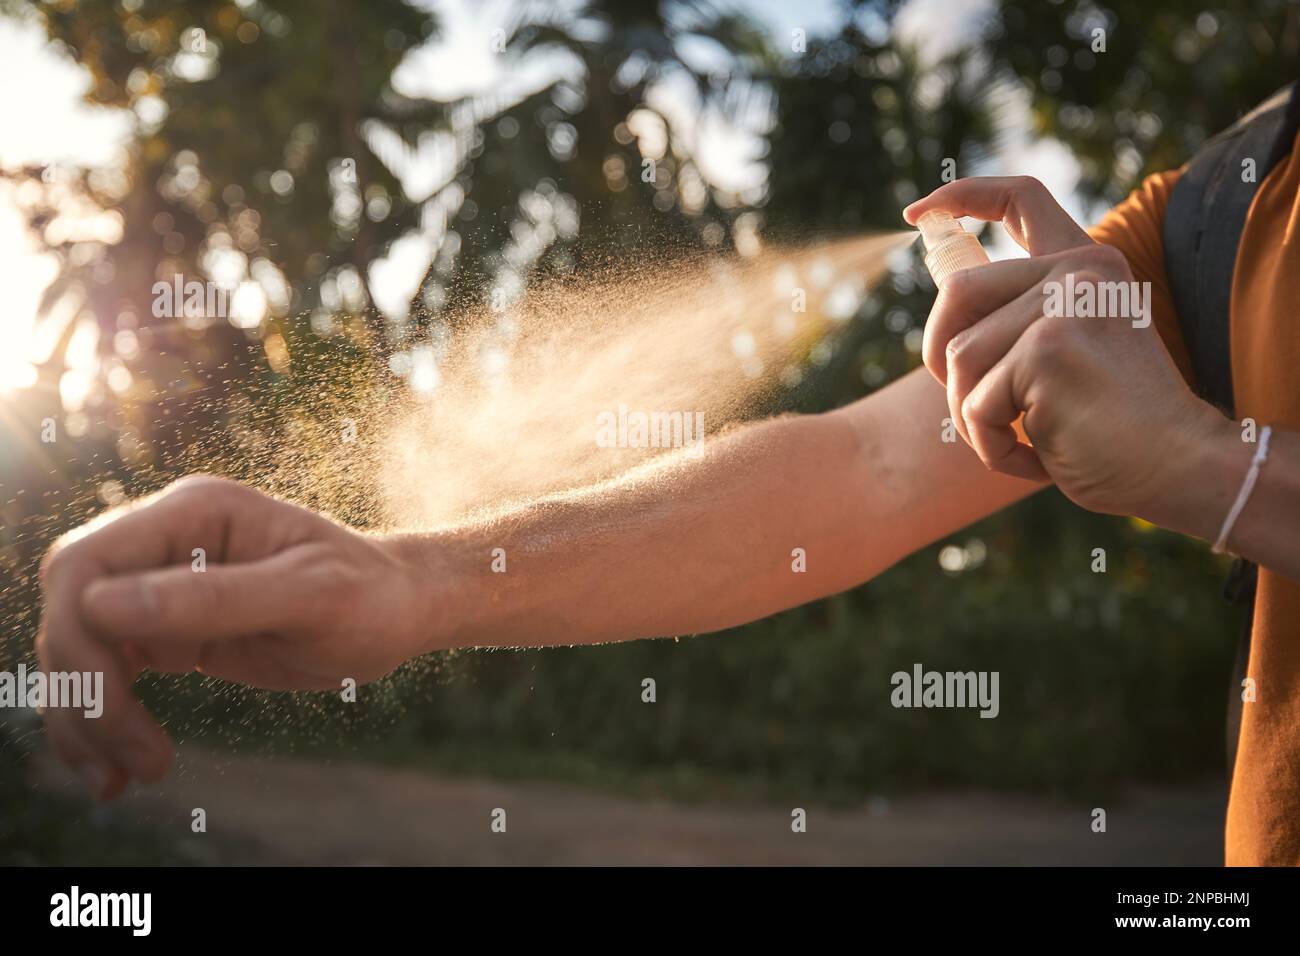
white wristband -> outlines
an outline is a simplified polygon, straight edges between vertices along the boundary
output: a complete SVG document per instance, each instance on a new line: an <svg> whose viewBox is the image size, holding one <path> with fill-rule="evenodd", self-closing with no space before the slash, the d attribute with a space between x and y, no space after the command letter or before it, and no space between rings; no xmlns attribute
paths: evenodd
<svg viewBox="0 0 1300 956"><path fill-rule="evenodd" d="M1261 468L1268 456L1271 426L1264 426L1261 431L1258 447L1237 497L1224 522L1218 537L1212 549L1214 553L1222 553L1225 549L1227 540L1240 514L1248 501L1258 479Z"/></svg>

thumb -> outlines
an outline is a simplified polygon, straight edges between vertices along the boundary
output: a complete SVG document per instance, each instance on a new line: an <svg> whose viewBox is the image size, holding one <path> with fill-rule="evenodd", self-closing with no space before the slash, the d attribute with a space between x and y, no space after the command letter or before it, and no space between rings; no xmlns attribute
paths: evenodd
<svg viewBox="0 0 1300 956"><path fill-rule="evenodd" d="M315 576L305 573L303 548L292 548L262 561L211 565L201 573L185 565L99 578L86 587L81 600L83 618L100 637L112 641L165 642L188 645L240 637L261 632L303 626L323 603L311 584Z"/></svg>
<svg viewBox="0 0 1300 956"><path fill-rule="evenodd" d="M1093 240L1056 201L1040 181L1032 177L972 177L948 183L904 209L904 219L914 226L921 215L935 209L946 211L955 217L970 217L986 221L1000 221L1015 241L1033 257L1093 244Z"/></svg>

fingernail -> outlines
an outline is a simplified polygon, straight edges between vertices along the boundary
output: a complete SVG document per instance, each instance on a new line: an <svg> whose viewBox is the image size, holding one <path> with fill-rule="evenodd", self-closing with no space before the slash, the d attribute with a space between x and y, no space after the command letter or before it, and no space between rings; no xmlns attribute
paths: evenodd
<svg viewBox="0 0 1300 956"><path fill-rule="evenodd" d="M76 771L86 789L95 800L101 800L108 786L109 776L108 771L101 765L92 762L82 764L77 767Z"/></svg>

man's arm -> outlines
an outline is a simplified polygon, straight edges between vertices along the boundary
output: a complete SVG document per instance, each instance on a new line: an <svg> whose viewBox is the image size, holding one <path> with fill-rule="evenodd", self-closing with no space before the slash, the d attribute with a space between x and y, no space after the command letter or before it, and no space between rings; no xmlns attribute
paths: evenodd
<svg viewBox="0 0 1300 956"><path fill-rule="evenodd" d="M1036 180L1017 177L963 179L943 186L904 211L911 222L931 208L1003 223L1031 255L959 272L948 278L929 317L923 351L928 369L947 388L948 404L961 434L991 469L1024 477L1049 476L1063 493L1088 510L1137 516L1172 530L1215 541L1247 474L1256 445L1244 441L1242 428L1192 393L1142 304L1140 287L1128 300L1114 298L1113 290L1134 288L1134 276L1124 254L1087 237ZM1253 494L1229 536L1227 548L1297 581L1300 575L1300 434L1278 431ZM1077 314L1053 304L1065 287L1094 294L1098 315Z"/></svg>
<svg viewBox="0 0 1300 956"><path fill-rule="evenodd" d="M93 523L56 545L43 566L45 613L37 646L43 670L104 672L104 712L96 721L67 710L50 709L45 718L54 747L101 800L119 792L131 778L157 779L172 759L168 738L129 691L140 670L191 671L271 689L337 689L344 678L368 681L429 650L457 646L566 644L707 631L737 625L857 584L932 541L1028 494L1038 485L989 471L964 443L941 441L941 424L947 413L945 391L922 369L838 412L749 423L704 444L704 455L656 462L613 482L545 501L460 529L386 536L366 535L232 481L194 477ZM504 548L506 573L492 572L493 548ZM796 547L806 553L806 573L791 570ZM195 571L190 555L202 548L207 570Z"/></svg>
<svg viewBox="0 0 1300 956"><path fill-rule="evenodd" d="M433 534L400 536L392 544L427 572L426 620L447 622L430 630L424 649L452 646L573 644L712 631L734 626L855 586L925 545L1034 491L1041 485L988 471L964 443L941 441L942 421L948 414L943 389L920 368L868 398L824 415L777 418L747 425L705 443L702 457L675 454L600 486L540 501L491 521ZM492 572L492 553L504 550L506 573ZM806 571L794 572L795 549L802 549Z"/></svg>

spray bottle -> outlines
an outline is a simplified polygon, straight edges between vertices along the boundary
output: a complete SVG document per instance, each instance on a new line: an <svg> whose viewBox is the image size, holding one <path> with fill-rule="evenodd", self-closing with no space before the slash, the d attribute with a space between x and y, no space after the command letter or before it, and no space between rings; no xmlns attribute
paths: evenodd
<svg viewBox="0 0 1300 956"><path fill-rule="evenodd" d="M949 213L939 210L931 210L920 217L917 222L925 250L924 261L937 286L941 286L948 276L955 272L989 263L990 259L976 236L968 232Z"/></svg>
<svg viewBox="0 0 1300 956"><path fill-rule="evenodd" d="M941 287L946 279L955 272L988 264L991 260L976 236L968 232L949 213L938 210L933 210L922 215L917 221L925 251L924 261L937 286ZM1022 442L1032 447L1032 443L1024 432L1021 418L1014 426Z"/></svg>

